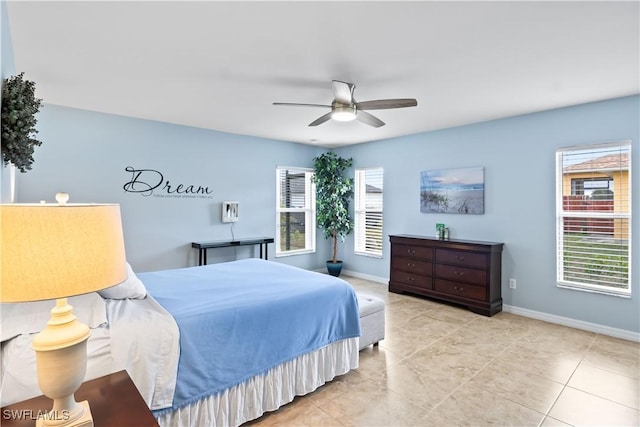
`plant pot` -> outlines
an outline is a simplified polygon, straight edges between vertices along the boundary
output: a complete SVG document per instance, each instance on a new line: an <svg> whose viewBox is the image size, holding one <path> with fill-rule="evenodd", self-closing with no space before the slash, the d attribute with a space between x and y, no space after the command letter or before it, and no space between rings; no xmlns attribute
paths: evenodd
<svg viewBox="0 0 640 427"><path fill-rule="evenodd" d="M338 260L337 262L327 261L326 264L328 273L333 276L337 277L340 275L343 263L342 261Z"/></svg>

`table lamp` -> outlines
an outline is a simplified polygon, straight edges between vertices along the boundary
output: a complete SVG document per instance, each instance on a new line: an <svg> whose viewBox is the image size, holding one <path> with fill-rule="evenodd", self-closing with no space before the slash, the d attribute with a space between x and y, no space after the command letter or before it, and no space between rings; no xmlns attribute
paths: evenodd
<svg viewBox="0 0 640 427"><path fill-rule="evenodd" d="M66 204L63 193L60 204L0 204L0 302L23 302L56 299L55 307L51 311L51 318L45 328L33 338L32 346L36 353L38 383L43 394L53 399L53 409L45 416L37 420L37 426L94 426L88 402L76 402L74 394L84 380L87 362L87 340L90 335L89 327L77 320L67 302L67 297L97 291L120 283L127 278L124 244L119 204Z"/></svg>

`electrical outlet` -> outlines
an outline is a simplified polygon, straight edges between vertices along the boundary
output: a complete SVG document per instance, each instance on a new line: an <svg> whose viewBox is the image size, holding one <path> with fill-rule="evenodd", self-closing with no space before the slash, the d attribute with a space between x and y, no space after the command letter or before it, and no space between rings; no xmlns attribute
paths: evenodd
<svg viewBox="0 0 640 427"><path fill-rule="evenodd" d="M509 281L509 288L512 289L516 289L516 279L512 278L510 278Z"/></svg>

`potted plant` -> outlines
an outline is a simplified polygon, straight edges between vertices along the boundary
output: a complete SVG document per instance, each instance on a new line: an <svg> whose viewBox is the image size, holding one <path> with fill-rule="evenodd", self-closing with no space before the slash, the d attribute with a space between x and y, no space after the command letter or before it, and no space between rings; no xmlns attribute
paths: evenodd
<svg viewBox="0 0 640 427"><path fill-rule="evenodd" d="M328 152L314 158L314 180L316 187L316 217L318 226L323 232L324 238L332 238L332 258L327 263L328 273L334 276L339 276L342 266L342 261L337 258L338 247L337 243L339 238L342 242L353 230L353 220L349 214L349 202L353 195L353 178L349 178L344 175L345 170L353 164L353 158L346 159L339 157L335 152Z"/></svg>
<svg viewBox="0 0 640 427"><path fill-rule="evenodd" d="M2 90L1 125L1 153L4 166L10 163L23 173L30 169L33 162L33 154L35 146L39 146L43 143L31 136L38 132L35 128L37 121L35 116L41 106L41 99L35 98L35 82L23 79L24 73L21 73L8 79L4 79Z"/></svg>

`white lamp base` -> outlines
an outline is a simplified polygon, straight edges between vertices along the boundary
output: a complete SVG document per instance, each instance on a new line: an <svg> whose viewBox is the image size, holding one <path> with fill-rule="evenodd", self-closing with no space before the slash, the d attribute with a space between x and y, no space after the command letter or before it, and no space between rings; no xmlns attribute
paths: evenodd
<svg viewBox="0 0 640 427"><path fill-rule="evenodd" d="M40 427L67 427L88 426L93 427L92 415L87 400L80 403L75 402L74 394L84 380L87 362L87 340L90 335L89 327L78 321L73 314L72 308L67 302L67 298L59 298L51 312L52 316L48 323L46 328L34 337L32 346L36 353L36 363L39 386L45 395L53 400L53 408L35 423Z"/></svg>
<svg viewBox="0 0 640 427"><path fill-rule="evenodd" d="M83 414L75 420L70 422L65 418L69 415L50 412L50 417L37 419L36 423L36 427L94 427L93 420L88 401L83 401L76 404L83 409Z"/></svg>

